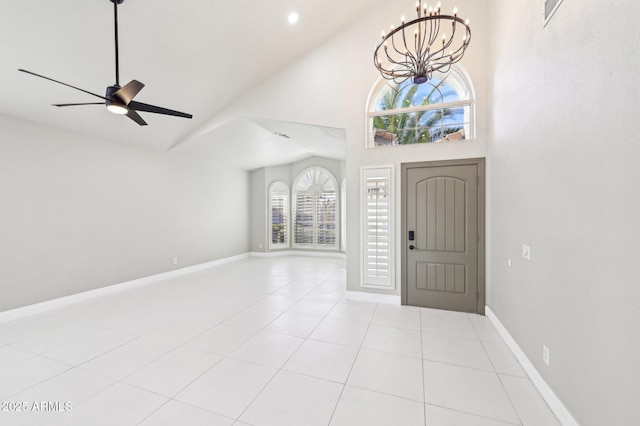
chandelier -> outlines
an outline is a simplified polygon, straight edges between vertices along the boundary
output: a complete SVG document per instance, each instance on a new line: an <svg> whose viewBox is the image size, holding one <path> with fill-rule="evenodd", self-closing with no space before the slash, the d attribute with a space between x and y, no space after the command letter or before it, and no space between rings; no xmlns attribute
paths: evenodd
<svg viewBox="0 0 640 426"><path fill-rule="evenodd" d="M471 33L468 19L464 20L458 16L457 8L454 9L452 15L441 14L441 3L429 7L425 2L421 5L419 0L416 4L417 18L407 23L402 15L400 27L396 28L392 25L388 34L382 33L382 40L375 50L374 55L374 64L384 78L399 84L410 78L414 84L422 84L431 79L434 71L447 72L453 64L461 59L470 41Z"/></svg>

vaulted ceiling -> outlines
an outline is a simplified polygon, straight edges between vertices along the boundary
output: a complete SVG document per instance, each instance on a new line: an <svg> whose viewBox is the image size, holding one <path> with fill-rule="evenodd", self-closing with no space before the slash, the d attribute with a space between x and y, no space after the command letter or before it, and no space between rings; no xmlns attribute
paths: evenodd
<svg viewBox="0 0 640 426"><path fill-rule="evenodd" d="M198 134L218 113L304 54L323 43L382 0L262 0L253 2L206 0L126 0L118 7L120 43L120 79L122 85L135 78L146 85L135 100L193 114L192 120L141 112L149 126L140 127L127 118L110 114L101 106L55 108L52 103L92 102L99 100L82 92L19 72L17 68L23 68L99 94L115 82L113 12L111 0L32 0L27 1L4 1L0 18L0 78L3 86L0 98L0 113L79 132L116 142L160 150L174 149L179 153L226 163L246 169L293 161L313 155L344 159L344 133L341 129L317 127L312 123L295 123L267 120L262 117L239 117L221 127L205 140L182 144L191 135ZM293 10L301 16L297 25L289 25L286 18ZM215 139L225 139L225 148L206 143Z"/></svg>

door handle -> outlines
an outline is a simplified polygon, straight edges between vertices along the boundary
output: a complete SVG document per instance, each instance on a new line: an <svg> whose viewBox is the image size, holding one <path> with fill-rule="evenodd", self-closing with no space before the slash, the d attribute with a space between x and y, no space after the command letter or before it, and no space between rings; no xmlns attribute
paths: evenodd
<svg viewBox="0 0 640 426"><path fill-rule="evenodd" d="M409 248L410 250L414 250L415 248L415 246L414 245L410 245Z"/></svg>

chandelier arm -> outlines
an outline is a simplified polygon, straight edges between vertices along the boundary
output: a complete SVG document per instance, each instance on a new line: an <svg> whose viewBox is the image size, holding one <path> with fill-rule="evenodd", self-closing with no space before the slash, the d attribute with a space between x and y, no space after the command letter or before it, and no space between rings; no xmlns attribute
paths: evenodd
<svg viewBox="0 0 640 426"><path fill-rule="evenodd" d="M446 46L443 46L443 51L447 49L453 42L455 38L456 30L457 26L455 21L453 21L452 29L452 33L447 43L446 42Z"/></svg>
<svg viewBox="0 0 640 426"><path fill-rule="evenodd" d="M440 24L439 20L433 21L435 20L430 20L430 25L431 23L430 29L429 46L431 47L436 40L440 31Z"/></svg>
<svg viewBox="0 0 640 426"><path fill-rule="evenodd" d="M446 54L446 49L450 47L454 40L457 27L455 19L454 21L454 25L451 26L453 31L451 37L450 36L443 45L442 48L435 52L431 55L431 59L436 61L443 60L448 57L448 61L452 63L458 62L461 59L462 55L457 56L459 52L463 52L468 44L468 41L463 42L457 49L450 54ZM436 59L432 58L440 52L440 57Z"/></svg>
<svg viewBox="0 0 640 426"><path fill-rule="evenodd" d="M414 66L416 62L415 58L406 54L406 52L402 52L396 47L395 42L395 37L392 36L392 45L395 51L399 56L405 58L410 59L405 61L400 61L393 58L389 55L385 46L385 53L387 53L387 57L390 63L398 65L406 69L410 69ZM407 78L412 74L408 71L405 78ZM394 70L392 73L395 74L398 72Z"/></svg>
<svg viewBox="0 0 640 426"><path fill-rule="evenodd" d="M420 60L423 54L423 51L425 47L425 39L426 35L427 25L426 21L421 20L418 24L418 36L417 40L418 44L417 51L417 55L419 59Z"/></svg>
<svg viewBox="0 0 640 426"><path fill-rule="evenodd" d="M377 52L374 55L374 63L376 67L380 72L383 77L388 80L392 80L395 82L399 73L399 77L405 79L411 75L407 73L400 73L396 70L389 70L383 67L382 62L378 61ZM390 57L387 50L385 45L385 53L389 62L398 65L401 67L408 68L408 63L397 62Z"/></svg>
<svg viewBox="0 0 640 426"><path fill-rule="evenodd" d="M391 44L392 46L396 53L397 53L402 56L406 53L399 51L395 43L395 35L393 32L391 36L390 34ZM391 61L394 62L395 64L395 61ZM386 51L386 46L385 49Z"/></svg>
<svg viewBox="0 0 640 426"><path fill-rule="evenodd" d="M453 63L457 62L462 58L463 54L463 53L466 49L469 43L470 35L469 31L467 31L468 36L461 46L453 52L451 56L452 58Z"/></svg>
<svg viewBox="0 0 640 426"><path fill-rule="evenodd" d="M450 47L453 42L454 41L457 27L455 24L455 20L454 23L452 26L452 33L447 43L446 42L446 46L443 47L445 50Z"/></svg>
<svg viewBox="0 0 640 426"><path fill-rule="evenodd" d="M427 41L427 33L428 35L427 27L431 27L431 25L428 21L424 20L419 24L424 24L424 27L422 33L420 37L420 53L421 57L423 55L425 51L429 51L429 47L431 47L426 43Z"/></svg>
<svg viewBox="0 0 640 426"><path fill-rule="evenodd" d="M444 63L440 64L436 64L436 65L432 67L432 71L448 72L451 66L451 63Z"/></svg>
<svg viewBox="0 0 640 426"><path fill-rule="evenodd" d="M402 54L406 56L411 58L413 63L415 61L415 57L413 56L412 52L410 52L407 45L406 36L406 31L405 31L408 26L413 24L414 21L411 21L409 24L403 23L402 27L401 25L402 31L402 40L404 44L406 51Z"/></svg>
<svg viewBox="0 0 640 426"><path fill-rule="evenodd" d="M417 28L414 32L414 47L416 59L418 59L419 60L421 52L421 48L419 38L420 37L421 23L419 22L416 24Z"/></svg>
<svg viewBox="0 0 640 426"><path fill-rule="evenodd" d="M389 62L393 64L402 65L402 66L406 66L410 64L410 62L405 61L399 62L394 59L389 55L386 45L385 46L385 53ZM402 56L404 56L405 55L401 53L394 47L395 50ZM391 73L394 73L396 71L391 71Z"/></svg>

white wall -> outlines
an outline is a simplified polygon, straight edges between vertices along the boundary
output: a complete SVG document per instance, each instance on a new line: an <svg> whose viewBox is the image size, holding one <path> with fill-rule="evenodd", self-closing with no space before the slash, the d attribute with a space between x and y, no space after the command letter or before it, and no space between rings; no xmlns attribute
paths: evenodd
<svg viewBox="0 0 640 426"><path fill-rule="evenodd" d="M261 168L250 172L251 191L250 228L250 252L266 252L268 249L267 232L268 210L268 200L267 191L268 187L266 181L266 168Z"/></svg>
<svg viewBox="0 0 640 426"><path fill-rule="evenodd" d="M604 3L593 0L565 1L548 25L542 29L541 2L517 2L509 0L492 0L490 11L491 21L492 135L489 146L488 221L488 304L532 362L581 425L638 425L640 410L637 400L640 377L640 288L638 281L640 193L637 188L640 177L640 88L638 84L640 33L637 26L640 15L640 7L636 1L620 0ZM532 260L526 262L520 255L521 244L531 245ZM542 344L550 347L550 366L542 363ZM511 268L506 265L509 258L514 262Z"/></svg>
<svg viewBox="0 0 640 426"><path fill-rule="evenodd" d="M0 115L0 311L18 307L234 255L248 252L249 177L247 172L219 167L169 154L130 148L123 145ZM178 266L172 263L178 257Z"/></svg>

